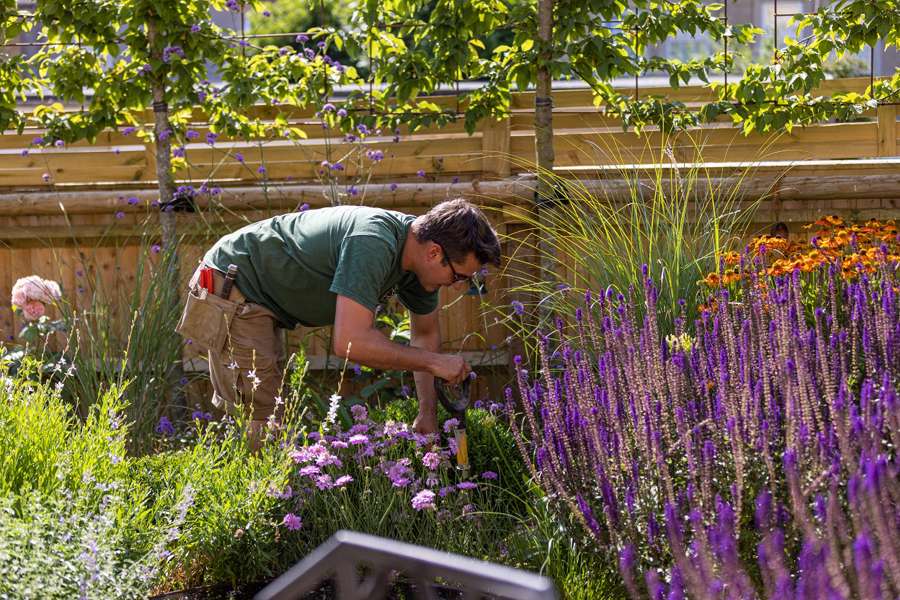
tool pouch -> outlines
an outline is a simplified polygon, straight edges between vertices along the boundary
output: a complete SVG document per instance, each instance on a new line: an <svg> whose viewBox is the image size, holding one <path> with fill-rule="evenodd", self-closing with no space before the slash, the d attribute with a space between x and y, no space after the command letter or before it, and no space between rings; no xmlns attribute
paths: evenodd
<svg viewBox="0 0 900 600"><path fill-rule="evenodd" d="M197 346L204 350L221 351L225 346L232 321L238 309L241 305L210 293L205 289L195 285L189 292L182 316L175 330L193 345Z"/></svg>

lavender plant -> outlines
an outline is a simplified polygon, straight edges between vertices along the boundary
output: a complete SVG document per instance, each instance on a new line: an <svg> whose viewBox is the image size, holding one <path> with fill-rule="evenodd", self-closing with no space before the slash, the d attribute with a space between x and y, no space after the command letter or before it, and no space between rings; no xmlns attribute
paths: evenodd
<svg viewBox="0 0 900 600"><path fill-rule="evenodd" d="M895 598L900 592L900 485L897 452L900 441L900 303L898 299L898 264L884 252L876 272L844 280L840 264L821 267L817 275L828 291L810 315L802 304L806 276L797 271L777 278L754 275L759 267L747 259L739 303L724 288L690 328L683 311L670 335L663 335L657 322L657 291L645 268L641 311L637 310L638 293L587 295L570 326L558 318L556 331L542 337L537 372L528 374L519 360L518 385L524 417L510 421L518 447L534 477L558 506L579 522L587 540L603 552L617 552L620 571L632 597L671 598ZM515 409L512 389L507 389L507 407Z"/></svg>

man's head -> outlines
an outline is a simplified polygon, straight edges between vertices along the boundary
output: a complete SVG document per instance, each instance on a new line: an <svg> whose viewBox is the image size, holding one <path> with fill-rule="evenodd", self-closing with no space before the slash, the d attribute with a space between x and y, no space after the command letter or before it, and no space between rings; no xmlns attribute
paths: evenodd
<svg viewBox="0 0 900 600"><path fill-rule="evenodd" d="M441 286L467 281L470 276L488 264L499 266L501 253L498 237L482 211L464 199L456 198L439 204L414 221L412 232L422 251L421 269L417 269L417 275L425 289L436 289Z"/></svg>

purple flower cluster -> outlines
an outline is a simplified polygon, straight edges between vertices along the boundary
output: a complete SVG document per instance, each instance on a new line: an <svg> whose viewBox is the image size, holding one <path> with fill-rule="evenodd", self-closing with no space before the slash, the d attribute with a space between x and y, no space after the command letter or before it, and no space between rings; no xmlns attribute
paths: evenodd
<svg viewBox="0 0 900 600"><path fill-rule="evenodd" d="M900 443L900 312L897 271L884 262L876 274L844 283L839 266L774 278L746 277L739 302L720 290L713 306L689 327L682 313L669 336L660 334L656 314L657 288L647 279L642 298L610 292L594 297L590 294L570 325L558 318L555 332L541 337L539 375L531 378L519 368L518 385L523 420L510 419L516 443L535 479L573 515L600 548L617 548L619 569L632 596L658 598L713 597L744 598L886 598L900 597L900 468L896 454ZM508 411L517 409L510 389L506 390ZM648 311L641 320L635 307L642 299Z"/></svg>
<svg viewBox="0 0 900 600"><path fill-rule="evenodd" d="M350 408L354 421L348 431L338 431L331 435L309 434L309 444L295 448L290 455L297 468L291 486L298 503L311 502L318 495L324 493L345 493L342 488L359 479L368 490L380 485L385 493L401 495L406 506L417 512L437 509L440 502L442 509L455 509L458 514L461 506L472 501L472 494L481 487L474 481L466 480L455 482L457 476L453 464L453 448L438 445L441 440L435 435L422 435L411 431L406 424L394 422L376 423L371 420L365 405L355 405ZM488 471L482 474L483 479L496 479L496 473Z"/></svg>
<svg viewBox="0 0 900 600"><path fill-rule="evenodd" d="M164 436L169 437L173 436L175 434L175 430L173 425L169 418L165 416L161 416L155 429L157 433Z"/></svg>
<svg viewBox="0 0 900 600"><path fill-rule="evenodd" d="M163 49L162 59L164 63L170 63L173 57L185 58L185 54L183 50L180 46L168 46Z"/></svg>

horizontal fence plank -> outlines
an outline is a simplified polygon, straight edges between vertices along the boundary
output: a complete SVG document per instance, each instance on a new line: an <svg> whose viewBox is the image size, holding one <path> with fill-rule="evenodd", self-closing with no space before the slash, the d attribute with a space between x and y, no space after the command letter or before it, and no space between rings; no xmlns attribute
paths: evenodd
<svg viewBox="0 0 900 600"><path fill-rule="evenodd" d="M877 123L849 123L796 128L789 134L785 133L763 136L758 135L744 136L734 128L705 128L672 137L664 135L657 131L647 131L640 138L629 132L563 130L554 132L554 146L557 167L580 165L643 162L664 162L649 160L660 155L668 145L677 160L686 161L818 160L877 156ZM533 154L534 136L513 131L510 147L511 154L523 158Z"/></svg>

